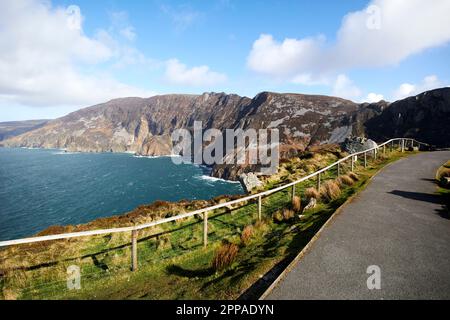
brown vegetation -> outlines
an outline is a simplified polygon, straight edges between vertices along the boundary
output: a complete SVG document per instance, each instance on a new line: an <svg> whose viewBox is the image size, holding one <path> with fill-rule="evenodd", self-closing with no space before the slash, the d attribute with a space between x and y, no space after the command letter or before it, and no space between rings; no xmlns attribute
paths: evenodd
<svg viewBox="0 0 450 320"><path fill-rule="evenodd" d="M301 198L297 196L294 196L292 199L292 209L297 213L301 212L302 207L301 206Z"/></svg>
<svg viewBox="0 0 450 320"><path fill-rule="evenodd" d="M216 251L212 261L212 268L216 271L220 271L225 269L229 267L234 261L237 255L238 254L239 248L236 244L224 241L221 245Z"/></svg>
<svg viewBox="0 0 450 320"><path fill-rule="evenodd" d="M342 175L337 178L337 182L342 186L350 186L354 184L355 182L354 178L353 180L349 175Z"/></svg>
<svg viewBox="0 0 450 320"><path fill-rule="evenodd" d="M326 181L320 189L320 193L322 198L327 201L329 201L336 200L341 194L341 190L337 182L333 180L328 180L330 181Z"/></svg>
<svg viewBox="0 0 450 320"><path fill-rule="evenodd" d="M320 195L316 188L314 188L310 187L312 188L307 188L305 191L305 195L308 199L313 198L317 199L321 196Z"/></svg>
<svg viewBox="0 0 450 320"><path fill-rule="evenodd" d="M348 176L356 182L359 181L359 178L357 174L353 172L349 172L348 175Z"/></svg>
<svg viewBox="0 0 450 320"><path fill-rule="evenodd" d="M241 241L243 245L248 245L250 242L254 234L254 227L251 225L247 225L243 230L241 234Z"/></svg>

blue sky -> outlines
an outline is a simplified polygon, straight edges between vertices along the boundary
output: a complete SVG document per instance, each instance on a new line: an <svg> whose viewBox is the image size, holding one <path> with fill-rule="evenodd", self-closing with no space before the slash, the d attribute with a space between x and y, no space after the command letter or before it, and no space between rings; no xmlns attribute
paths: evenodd
<svg viewBox="0 0 450 320"><path fill-rule="evenodd" d="M199 93L212 91L234 93L251 97L262 91L288 92L335 95L361 102L383 99L391 101L426 90L450 85L449 59L450 49L449 1L437 0L432 3L424 0L322 1L245 1L241 0L181 1L148 0L144 1L11 0L0 3L0 19L5 22L0 26L0 121L58 117L77 109L121 96L145 96L170 93Z"/></svg>

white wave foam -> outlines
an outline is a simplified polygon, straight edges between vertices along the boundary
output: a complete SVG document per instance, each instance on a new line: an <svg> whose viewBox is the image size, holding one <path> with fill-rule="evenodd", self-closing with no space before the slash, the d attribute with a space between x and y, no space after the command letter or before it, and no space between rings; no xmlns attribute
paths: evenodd
<svg viewBox="0 0 450 320"><path fill-rule="evenodd" d="M78 154L78 152L73 152L61 151L57 151L59 152L54 152L51 154L56 155L69 155Z"/></svg>
<svg viewBox="0 0 450 320"><path fill-rule="evenodd" d="M182 156L179 155L169 155L153 156L149 156L137 155L133 155L133 157L138 158L146 158L150 159L163 158L177 158Z"/></svg>
<svg viewBox="0 0 450 320"><path fill-rule="evenodd" d="M220 181L228 183L237 184L241 183L238 181L232 181L219 178L205 175L200 175L202 176L194 176L195 179L199 180L203 180L211 182L215 182Z"/></svg>

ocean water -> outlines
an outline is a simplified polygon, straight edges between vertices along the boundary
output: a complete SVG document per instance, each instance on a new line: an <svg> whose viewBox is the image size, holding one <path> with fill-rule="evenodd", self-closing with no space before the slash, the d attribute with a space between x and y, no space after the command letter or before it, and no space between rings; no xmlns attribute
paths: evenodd
<svg viewBox="0 0 450 320"><path fill-rule="evenodd" d="M207 199L224 194L243 194L243 189L239 183L210 178L204 168L190 164L175 165L170 157L148 158L135 156L131 154L103 153L68 153L58 150L0 148L0 241L30 236L52 225L62 225L86 223L96 218L117 215L127 212L142 204L147 204L157 200L177 201L183 199Z"/></svg>

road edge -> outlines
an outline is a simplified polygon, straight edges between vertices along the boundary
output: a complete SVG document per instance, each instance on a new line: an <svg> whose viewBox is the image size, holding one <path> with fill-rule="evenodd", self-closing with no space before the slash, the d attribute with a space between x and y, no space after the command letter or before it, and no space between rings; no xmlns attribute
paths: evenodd
<svg viewBox="0 0 450 320"><path fill-rule="evenodd" d="M345 207L351 203L365 190L372 180L375 177L381 172L393 164L398 162L410 156L408 156L389 163L378 171L372 176L368 179L362 189L348 198L330 217L322 226L319 230L311 239L295 258L288 265L264 292L257 300L264 300L273 290L285 277L310 250L318 239L325 228L329 226Z"/></svg>

